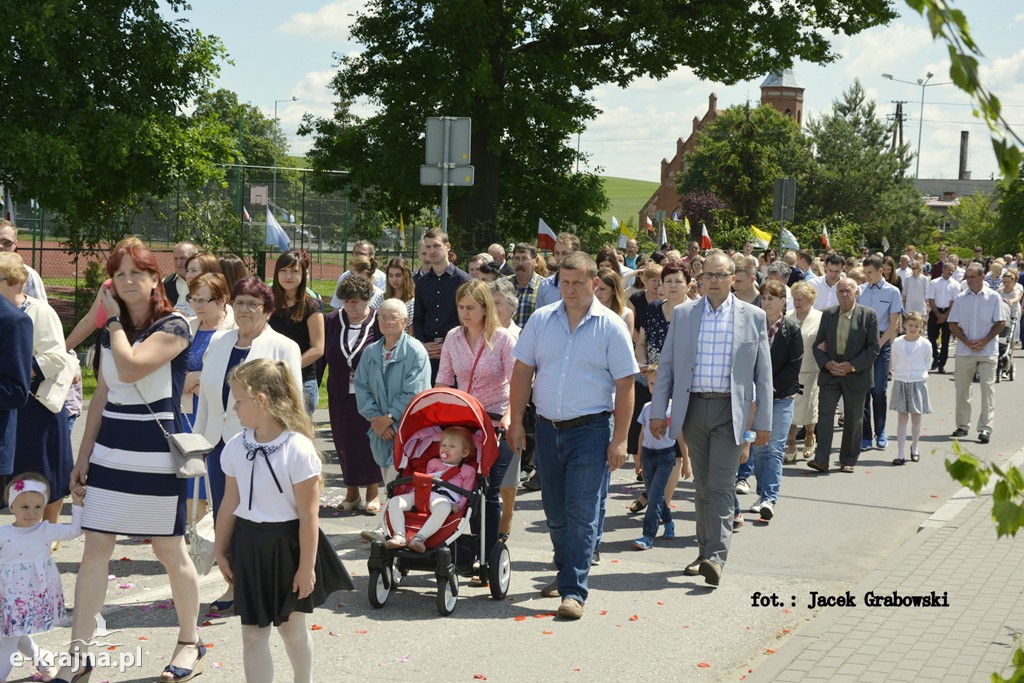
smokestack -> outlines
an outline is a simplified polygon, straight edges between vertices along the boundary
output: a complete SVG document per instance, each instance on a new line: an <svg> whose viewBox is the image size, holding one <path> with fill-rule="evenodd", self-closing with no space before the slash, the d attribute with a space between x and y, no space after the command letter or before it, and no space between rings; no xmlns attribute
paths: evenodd
<svg viewBox="0 0 1024 683"><path fill-rule="evenodd" d="M968 147L969 131L961 131L958 179L961 180L965 180L970 179L970 171L967 170L968 160Z"/></svg>

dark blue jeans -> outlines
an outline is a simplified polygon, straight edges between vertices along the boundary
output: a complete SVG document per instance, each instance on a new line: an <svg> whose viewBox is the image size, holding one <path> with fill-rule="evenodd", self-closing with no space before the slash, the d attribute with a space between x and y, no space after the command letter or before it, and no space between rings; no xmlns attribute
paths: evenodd
<svg viewBox="0 0 1024 683"><path fill-rule="evenodd" d="M642 460L645 482L648 482L648 505L643 522L643 536L653 539L657 536L659 523L667 523L671 521L670 509L665 499L665 489L677 455L676 448L672 447L659 449L642 448Z"/></svg>
<svg viewBox="0 0 1024 683"><path fill-rule="evenodd" d="M882 346L873 367L874 379L874 385L867 395L865 401L863 424L863 440L871 440L873 436L878 437L886 435L887 388L889 367L891 351L891 341ZM874 430L872 433L872 416L874 420Z"/></svg>
<svg viewBox="0 0 1024 683"><path fill-rule="evenodd" d="M543 509L553 546L561 598L573 598L584 603L588 595L588 579L591 560L598 537L602 499L608 482L607 452L611 434L608 416L601 416L575 428L558 430L541 418L537 423L536 458L541 480Z"/></svg>

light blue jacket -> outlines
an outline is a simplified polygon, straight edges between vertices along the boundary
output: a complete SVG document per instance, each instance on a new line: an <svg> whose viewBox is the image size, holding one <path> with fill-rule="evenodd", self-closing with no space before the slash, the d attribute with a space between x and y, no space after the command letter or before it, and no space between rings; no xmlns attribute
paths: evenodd
<svg viewBox="0 0 1024 683"><path fill-rule="evenodd" d="M383 338L365 348L355 374L355 392L358 411L367 420L390 413L396 422L394 426L396 430L406 408L413 397L431 387L431 366L427 352L423 344L408 334L403 334L396 345L392 359L385 369L383 361ZM381 439L371 428L368 432L369 440L375 462L382 468L393 465L394 442Z"/></svg>

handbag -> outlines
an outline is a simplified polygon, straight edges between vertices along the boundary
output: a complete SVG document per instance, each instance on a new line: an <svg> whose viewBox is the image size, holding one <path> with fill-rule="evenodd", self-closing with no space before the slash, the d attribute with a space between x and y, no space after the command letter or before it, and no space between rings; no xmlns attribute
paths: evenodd
<svg viewBox="0 0 1024 683"><path fill-rule="evenodd" d="M199 493L199 482L197 481L193 491L192 504L192 513L189 521L188 532L189 554L197 571L200 575L207 575L215 564L214 555L215 537L212 507L212 495L209 482L209 477L203 477L202 479L208 502L211 506L211 510L201 518L197 520L200 500Z"/></svg>
<svg viewBox="0 0 1024 683"><path fill-rule="evenodd" d="M45 407L54 414L59 413L64 406L73 383L80 369L77 356L66 355L66 360L59 372L54 377L42 379L33 396Z"/></svg>
<svg viewBox="0 0 1024 683"><path fill-rule="evenodd" d="M207 472L205 457L214 447L203 435L188 432L172 434L165 429L159 419L156 419L156 423L166 439L176 466L176 474L178 478L193 478L206 476ZM137 386L133 385L145 405L153 417L158 418Z"/></svg>

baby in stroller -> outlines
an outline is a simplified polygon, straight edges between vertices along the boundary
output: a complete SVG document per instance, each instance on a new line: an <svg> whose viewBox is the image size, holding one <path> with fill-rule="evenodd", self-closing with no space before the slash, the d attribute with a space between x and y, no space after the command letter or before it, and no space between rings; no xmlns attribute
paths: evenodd
<svg viewBox="0 0 1024 683"><path fill-rule="evenodd" d="M413 508L416 496L415 491L393 496L388 502L387 513L392 532L391 537L384 544L387 549L399 549L405 547L415 552L422 553L426 552L426 541L439 530L450 514L458 512L466 497L444 487L434 487L429 494L429 516L415 536L407 541L405 534L405 513ZM428 461L425 472L429 475L436 476L464 490L472 490L476 481L475 469L462 462L476 451L472 433L465 427L454 426L443 430L439 445L439 456Z"/></svg>

